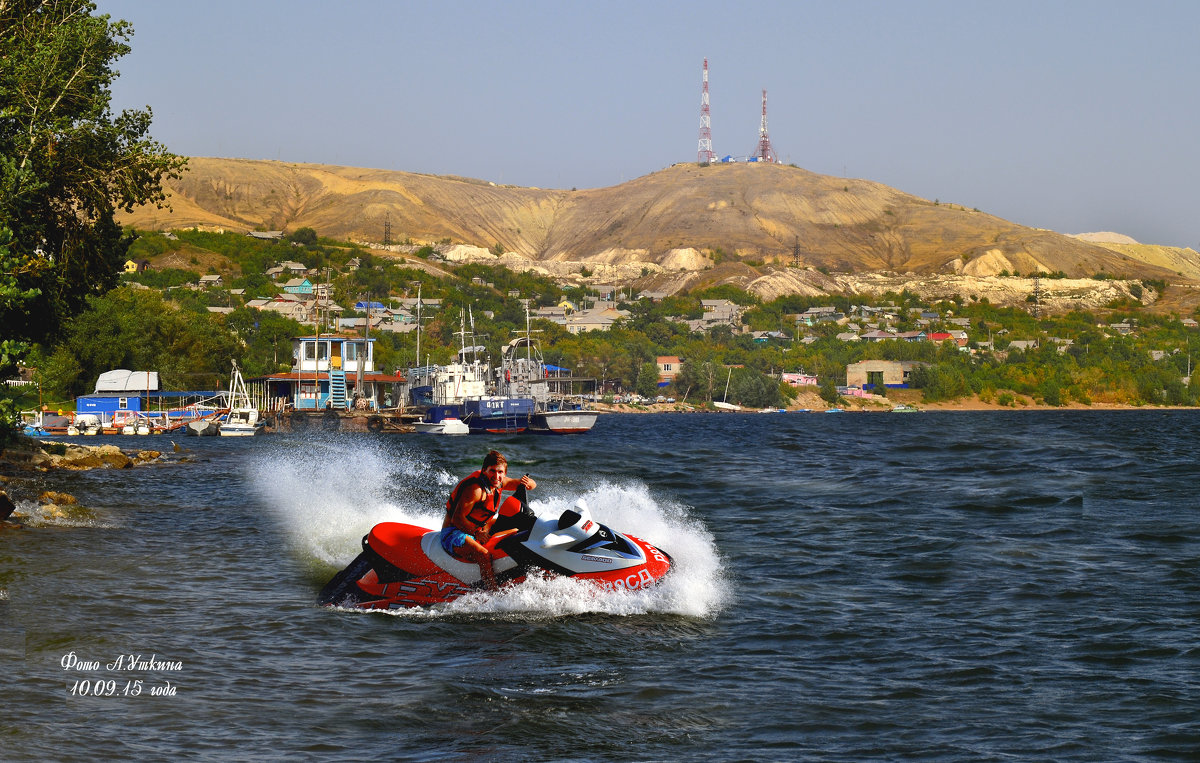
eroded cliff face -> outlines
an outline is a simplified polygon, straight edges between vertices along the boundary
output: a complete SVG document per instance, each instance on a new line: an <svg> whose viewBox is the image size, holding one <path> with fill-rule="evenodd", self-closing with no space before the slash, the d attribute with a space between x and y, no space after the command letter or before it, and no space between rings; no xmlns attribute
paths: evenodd
<svg viewBox="0 0 1200 763"><path fill-rule="evenodd" d="M986 300L998 306L1028 306L1035 287L1033 278L968 273L918 274L877 271L862 273L825 272L809 267L765 266L756 268L740 263L726 263L716 268L711 259L695 250L677 250L671 260L657 263L621 258L614 262L565 260L537 261L512 252L498 255L484 248L459 245L446 248L440 255L453 264L478 263L503 266L516 271L533 272L582 284L626 285L635 293L643 289L671 294L698 287L731 283L768 301L787 295L817 296L835 294L859 294L880 295L908 290L930 302L957 297L970 301ZM1133 296L1134 280L1078 278L1042 278L1039 282L1039 307L1048 312L1064 312L1076 309L1098 309L1118 299L1134 299L1150 304L1159 296L1154 290L1142 286L1139 299ZM1013 265L993 261L997 273Z"/></svg>
<svg viewBox="0 0 1200 763"><path fill-rule="evenodd" d="M1091 281L1094 274L1173 281L1200 278L1200 258L1193 252L1112 240L1091 241L1019 225L961 205L927 201L877 183L824 176L793 167L770 165L677 165L614 187L576 191L499 186L485 181L379 170L260 161L192 158L187 174L168 186L173 212L142 208L122 221L148 230L202 226L228 230L316 228L322 235L366 242L379 242L387 219L394 239L422 243L450 242L438 248L450 262L488 262L559 277L617 283L670 292L700 284L734 282L765 296L881 289L980 296L1000 304L1022 303L1032 290L1031 281L1001 274L1064 273L1068 279L1041 282L1045 299L1081 307L1102 305L1130 291L1118 281Z"/></svg>

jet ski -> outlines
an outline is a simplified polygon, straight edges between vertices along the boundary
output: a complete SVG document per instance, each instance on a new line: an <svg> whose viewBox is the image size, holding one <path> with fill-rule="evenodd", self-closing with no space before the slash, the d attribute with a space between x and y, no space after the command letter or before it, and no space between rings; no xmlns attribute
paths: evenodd
<svg viewBox="0 0 1200 763"><path fill-rule="evenodd" d="M523 582L532 573L583 579L605 590L642 590L653 586L672 568L672 557L646 541L613 530L591 518L586 502L578 500L573 508L560 512L531 510L523 486L503 502L491 536L485 546L491 551L496 579L501 588ZM398 609L447 603L473 591L485 590L477 564L448 555L440 545L441 531L397 522L377 523L362 540L362 553L329 581L319 594L319 605L367 609Z"/></svg>

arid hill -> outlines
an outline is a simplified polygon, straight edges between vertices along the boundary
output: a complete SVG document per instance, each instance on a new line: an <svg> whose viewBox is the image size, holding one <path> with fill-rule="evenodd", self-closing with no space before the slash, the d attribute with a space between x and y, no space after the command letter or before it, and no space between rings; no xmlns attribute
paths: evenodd
<svg viewBox="0 0 1200 763"><path fill-rule="evenodd" d="M488 250L504 252L503 263L565 276L585 268L603 278L630 281L647 275L686 274L689 280L713 265L745 264L726 279L748 285L766 277L775 284L763 293L789 289L786 270L797 276L796 259L802 268L851 274L890 273L902 277L967 279L1043 271L1083 279L1101 273L1119 277L1175 280L1200 277L1200 258L1193 250L1095 242L1019 225L961 205L925 200L878 183L820 175L790 166L747 164L677 165L613 187L583 190L551 190L496 185L485 181L391 171L252 160L193 158L183 178L168 185L173 212L143 207L123 221L145 229L215 227L233 231L315 229L324 236L380 243L388 219L394 241L459 243L459 259L488 258Z"/></svg>

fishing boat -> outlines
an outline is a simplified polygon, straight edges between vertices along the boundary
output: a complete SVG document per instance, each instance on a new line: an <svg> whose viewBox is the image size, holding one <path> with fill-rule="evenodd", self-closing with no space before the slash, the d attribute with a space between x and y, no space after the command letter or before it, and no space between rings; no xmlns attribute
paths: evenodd
<svg viewBox="0 0 1200 763"><path fill-rule="evenodd" d="M524 333L510 341L505 348L496 377L497 395L514 400L531 400L532 404L528 420L528 431L543 434L579 434L589 432L600 414L585 409L581 398L570 397L552 389L551 368L545 361L531 329L529 313L526 309L526 327Z"/></svg>
<svg viewBox="0 0 1200 763"><path fill-rule="evenodd" d="M526 431L529 427L534 408L533 398L520 398L495 395L486 395L464 401L464 420L473 434L514 434Z"/></svg>
<svg viewBox="0 0 1200 763"><path fill-rule="evenodd" d="M220 424L219 436L252 436L262 433L265 422L261 422L259 411L252 402L236 361L232 361L232 371L230 386L230 409L225 421Z"/></svg>

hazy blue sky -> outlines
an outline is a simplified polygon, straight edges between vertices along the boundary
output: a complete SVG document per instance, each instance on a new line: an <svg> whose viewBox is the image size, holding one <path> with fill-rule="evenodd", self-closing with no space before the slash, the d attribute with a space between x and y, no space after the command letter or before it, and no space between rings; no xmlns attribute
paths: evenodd
<svg viewBox="0 0 1200 763"><path fill-rule="evenodd" d="M981 209L1016 222L1071 233L1112 229L1144 242L1200 247L1200 144L1200 1L990 2L655 2L379 2L99 0L100 11L132 21L136 33L114 89L115 107L153 106L154 136L179 154L325 163L475 177L502 183L553 188L610 186L697 157L702 58L709 58L713 148L720 155L748 156L757 142L763 87L768 90L769 135L782 160L819 173L875 180L919 196Z"/></svg>

